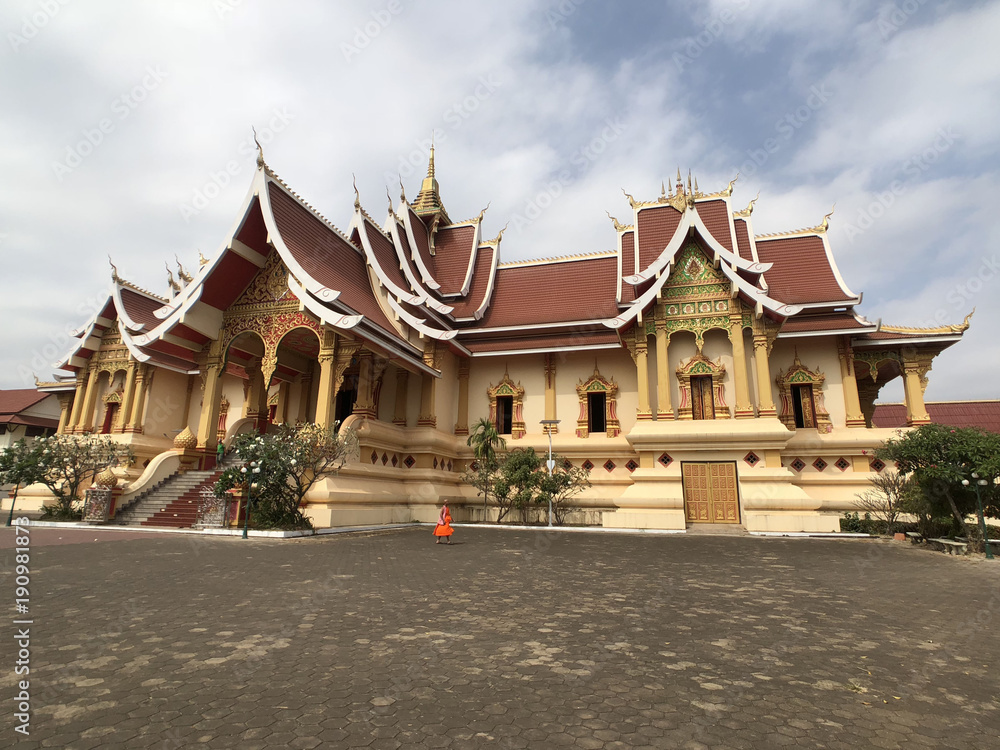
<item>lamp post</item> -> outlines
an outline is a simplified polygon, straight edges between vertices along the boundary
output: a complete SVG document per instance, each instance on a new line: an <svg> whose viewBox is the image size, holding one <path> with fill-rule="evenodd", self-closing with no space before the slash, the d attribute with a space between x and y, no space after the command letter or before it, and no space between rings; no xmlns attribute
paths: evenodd
<svg viewBox="0 0 1000 750"><path fill-rule="evenodd" d="M980 478L978 474L974 472L970 475L975 482L975 489L978 507L978 518L980 529L984 543L985 555L986 559L994 559L994 557L989 542L988 535L981 498L981 487L985 486L989 483L986 479ZM967 479L962 479L962 485L968 487L971 482Z"/></svg>
<svg viewBox="0 0 1000 750"><path fill-rule="evenodd" d="M561 422L557 419L545 419L540 421L548 433L549 443L548 459L546 463L550 480L554 470L554 461L552 457L552 429ZM548 500L548 513L549 517L548 526L553 527L553 510L551 493Z"/></svg>

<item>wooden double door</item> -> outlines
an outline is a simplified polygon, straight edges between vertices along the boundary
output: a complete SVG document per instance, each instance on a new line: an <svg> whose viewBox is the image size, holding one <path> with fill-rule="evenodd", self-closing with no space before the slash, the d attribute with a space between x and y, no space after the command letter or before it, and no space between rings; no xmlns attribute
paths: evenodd
<svg viewBox="0 0 1000 750"><path fill-rule="evenodd" d="M740 523L738 483L735 462L682 462L682 475L686 520L690 522L713 523Z"/></svg>

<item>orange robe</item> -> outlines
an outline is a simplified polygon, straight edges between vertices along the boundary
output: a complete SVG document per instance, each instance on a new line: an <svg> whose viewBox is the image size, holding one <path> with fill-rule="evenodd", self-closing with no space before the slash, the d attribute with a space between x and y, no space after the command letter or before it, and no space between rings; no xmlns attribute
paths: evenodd
<svg viewBox="0 0 1000 750"><path fill-rule="evenodd" d="M453 529L451 525L452 517L449 510L440 517L433 533L436 537L450 537L453 533Z"/></svg>

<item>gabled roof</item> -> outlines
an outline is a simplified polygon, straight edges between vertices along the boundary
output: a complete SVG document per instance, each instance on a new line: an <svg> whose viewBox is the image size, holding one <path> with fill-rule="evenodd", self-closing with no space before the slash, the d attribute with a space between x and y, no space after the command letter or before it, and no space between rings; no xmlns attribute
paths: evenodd
<svg viewBox="0 0 1000 750"><path fill-rule="evenodd" d="M11 390L0 390L0 422L9 422L10 418L48 398L49 394L40 392L35 389L13 389Z"/></svg>
<svg viewBox="0 0 1000 750"><path fill-rule="evenodd" d="M861 303L861 296L853 293L846 285L835 262L825 233L807 229L806 232L782 235L760 235L755 238L756 250L761 261L772 264L770 269L764 273L771 295L789 304L812 306L854 305Z"/></svg>
<svg viewBox="0 0 1000 750"><path fill-rule="evenodd" d="M958 401L926 402L925 406L932 423L958 428L973 427L1000 434L1000 400L979 400L977 401ZM884 404L876 404L872 420L873 426L880 428L901 428L906 426L907 417L905 404Z"/></svg>

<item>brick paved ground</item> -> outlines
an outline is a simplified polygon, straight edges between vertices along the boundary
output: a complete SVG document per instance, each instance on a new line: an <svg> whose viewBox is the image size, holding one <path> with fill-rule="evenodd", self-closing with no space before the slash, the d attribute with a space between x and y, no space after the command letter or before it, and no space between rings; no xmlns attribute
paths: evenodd
<svg viewBox="0 0 1000 750"><path fill-rule="evenodd" d="M40 541L32 553L32 734L17 747L179 748L184 747L575 748L999 748L998 639L992 636L1000 609L1000 567L885 542L545 533L459 528L454 546L434 546L428 528L287 541L150 537L47 546ZM13 675L3 664L1 746L12 744ZM0 550L2 596L13 599L10 550ZM14 661L5 635L2 659Z"/></svg>

